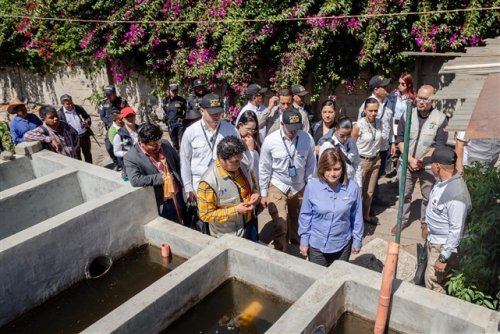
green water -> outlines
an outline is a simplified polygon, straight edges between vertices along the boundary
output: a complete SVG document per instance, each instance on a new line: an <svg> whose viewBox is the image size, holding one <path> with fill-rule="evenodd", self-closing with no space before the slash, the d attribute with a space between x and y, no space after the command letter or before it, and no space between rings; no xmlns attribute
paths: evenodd
<svg viewBox="0 0 500 334"><path fill-rule="evenodd" d="M161 333L190 333L194 334L209 333L219 334L230 333L252 334L263 333L269 329L281 316L289 307L291 303L282 299L279 297L237 280L231 279L225 282L200 302L189 310ZM237 322L238 316L253 302L258 302L263 308L247 326L243 326Z"/></svg>
<svg viewBox="0 0 500 334"><path fill-rule="evenodd" d="M99 278L80 281L37 307L29 311L0 329L0 333L78 333L92 324L147 287L185 261L184 259L174 256L168 261L163 259L159 248L146 245L133 250L114 262L109 272Z"/></svg>

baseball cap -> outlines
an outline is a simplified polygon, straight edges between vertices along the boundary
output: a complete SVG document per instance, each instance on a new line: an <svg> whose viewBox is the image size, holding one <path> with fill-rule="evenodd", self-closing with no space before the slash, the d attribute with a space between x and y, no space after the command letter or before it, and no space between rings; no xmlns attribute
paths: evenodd
<svg viewBox="0 0 500 334"><path fill-rule="evenodd" d="M122 119L127 117L128 116L132 115L136 115L135 111L130 107L124 107L120 112L120 116Z"/></svg>
<svg viewBox="0 0 500 334"><path fill-rule="evenodd" d="M283 112L282 117L282 121L288 130L291 131L301 130L303 128L302 121L302 117L300 113L297 109L293 108L290 108Z"/></svg>
<svg viewBox="0 0 500 334"><path fill-rule="evenodd" d="M302 96L302 97L310 93L303 87L305 86L299 85L297 84L292 86L291 90L294 96L295 95Z"/></svg>
<svg viewBox="0 0 500 334"><path fill-rule="evenodd" d="M222 106L222 102L218 94L213 93L209 93L209 94L204 95L201 101L200 106L204 109L210 114L212 114L224 112L224 110Z"/></svg>
<svg viewBox="0 0 500 334"><path fill-rule="evenodd" d="M446 146L444 147L436 148L430 157L425 157L423 160L423 164L426 165L433 163L437 163L445 165L453 165L455 164L457 160L457 156L455 152L451 147Z"/></svg>
<svg viewBox="0 0 500 334"><path fill-rule="evenodd" d="M251 84L247 87L246 92L246 94L247 98L251 98L256 95L259 94L264 94L266 93L268 89L257 84Z"/></svg>
<svg viewBox="0 0 500 334"><path fill-rule="evenodd" d="M381 75L377 75L375 76L374 76L370 79L369 84L370 89L373 89L379 87L383 87L388 85L391 83L391 79L389 78L383 78L385 77Z"/></svg>
<svg viewBox="0 0 500 334"><path fill-rule="evenodd" d="M170 83L168 87L169 91L177 91L178 89L178 85L174 83Z"/></svg>
<svg viewBox="0 0 500 334"><path fill-rule="evenodd" d="M115 86L113 85L109 85L104 88L104 94L107 95L111 95L111 94L116 92Z"/></svg>
<svg viewBox="0 0 500 334"><path fill-rule="evenodd" d="M193 83L192 87L195 88L201 86L206 86L206 83L201 79L195 79L193 82Z"/></svg>

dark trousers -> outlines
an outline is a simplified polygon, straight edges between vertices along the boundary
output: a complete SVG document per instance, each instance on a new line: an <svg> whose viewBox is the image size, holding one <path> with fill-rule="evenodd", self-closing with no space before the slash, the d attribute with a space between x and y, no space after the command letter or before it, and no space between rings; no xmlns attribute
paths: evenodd
<svg viewBox="0 0 500 334"><path fill-rule="evenodd" d="M309 261L324 266L328 267L336 260L340 260L348 262L351 254L352 242L352 238L349 242L341 251L333 253L323 253L318 249L311 247L309 249Z"/></svg>
<svg viewBox="0 0 500 334"><path fill-rule="evenodd" d="M120 165L118 161L117 157L115 157L113 150L113 145L109 140L107 136L106 135L105 142L105 147L108 154L112 160L115 166L119 166Z"/></svg>
<svg viewBox="0 0 500 334"><path fill-rule="evenodd" d="M175 222L180 223L177 214L175 206L173 199L169 199L164 202L159 208L160 214L162 217ZM176 195L177 203L179 208L179 212L183 221L186 216L186 209L181 190Z"/></svg>
<svg viewBox="0 0 500 334"><path fill-rule="evenodd" d="M176 150L179 151L180 143L180 134L181 128L180 124L176 121L174 122L169 122L169 128L168 126L169 131L169 135L173 145Z"/></svg>
<svg viewBox="0 0 500 334"><path fill-rule="evenodd" d="M387 162L390 157L389 150L385 150L387 151L381 151L380 150L379 155L381 159L381 165L378 173L378 177L376 186L374 192L373 197L376 201L380 201L381 200L380 191L378 183L378 179L384 175L385 175L386 168L387 166Z"/></svg>
<svg viewBox="0 0 500 334"><path fill-rule="evenodd" d="M93 160L92 161L91 148L91 138L90 134L87 130L86 132L79 136L79 144L77 158L79 160L81 160L83 155L85 162L90 163L92 164Z"/></svg>

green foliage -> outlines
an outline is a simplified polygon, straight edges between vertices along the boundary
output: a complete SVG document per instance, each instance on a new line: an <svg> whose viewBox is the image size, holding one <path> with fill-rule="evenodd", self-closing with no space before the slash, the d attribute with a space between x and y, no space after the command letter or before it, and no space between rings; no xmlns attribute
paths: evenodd
<svg viewBox="0 0 500 334"><path fill-rule="evenodd" d="M463 176L470 194L472 203L472 209L467 218L467 231L460 244L460 251L461 257L459 270L453 273L450 281L454 283L448 283L448 292L452 295L491 308L496 305L488 295L493 295L499 291L500 259L500 168L486 167L476 163L472 166L465 167Z"/></svg>
<svg viewBox="0 0 500 334"><path fill-rule="evenodd" d="M490 296L486 295L482 292L473 284L468 285L464 277L463 273L459 273L461 274L450 275L448 280L445 284L448 294L455 297L465 301L486 307L495 310L499 301Z"/></svg>
<svg viewBox="0 0 500 334"><path fill-rule="evenodd" d="M441 14L399 15L403 13L449 9L464 9L499 6L500 0L451 1L403 0L379 1L311 0L102 0L29 0L0 0L0 51L0 66L23 66L39 72L50 71L61 64L69 66L84 65L91 75L106 66L116 83L126 80L132 71L146 75L161 91L167 82L174 81L187 86L192 77L206 77L212 86L229 85L228 94L240 97L247 84L257 80L273 89L307 81L313 82L313 100L323 91L332 92L339 83L345 83L346 87L363 86L360 75L364 71L395 76L412 70L414 59L401 56L401 51L458 51L472 45L481 45L483 39L500 35L499 11L476 11ZM339 15L394 15L374 17L338 17ZM333 19L324 19L325 16L338 16ZM36 17L52 18L44 21ZM79 22L66 19L87 20Z"/></svg>

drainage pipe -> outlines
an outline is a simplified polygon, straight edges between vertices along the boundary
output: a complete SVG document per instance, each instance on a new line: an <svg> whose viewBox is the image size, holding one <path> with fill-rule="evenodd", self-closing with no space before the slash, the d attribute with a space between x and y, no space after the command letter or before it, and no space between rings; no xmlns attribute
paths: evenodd
<svg viewBox="0 0 500 334"><path fill-rule="evenodd" d="M396 230L395 241L390 243L389 243L386 260L383 271L382 278L382 284L379 296L379 300L375 325L374 330L374 334L380 334L384 333L391 303L392 293L392 285L396 271L399 252L401 231L402 218L403 214L404 196L406 185L406 181L408 158L409 140L411 124L412 112L413 107L411 101L408 101L405 116L404 148L403 150L399 188L399 193L398 212Z"/></svg>

